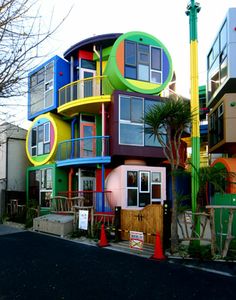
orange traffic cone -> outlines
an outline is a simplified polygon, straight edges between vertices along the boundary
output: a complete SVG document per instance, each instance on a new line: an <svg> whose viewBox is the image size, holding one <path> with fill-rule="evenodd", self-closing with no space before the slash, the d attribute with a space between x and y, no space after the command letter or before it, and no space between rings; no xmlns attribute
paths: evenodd
<svg viewBox="0 0 236 300"><path fill-rule="evenodd" d="M99 247L104 247L109 246L109 245L107 241L105 230L105 228L104 224L102 224L101 229L100 240L98 244Z"/></svg>
<svg viewBox="0 0 236 300"><path fill-rule="evenodd" d="M163 252L161 242L160 235L158 231L157 230L156 237L155 246L154 250L154 254L150 257L151 259L160 260L165 260L166 258L163 254Z"/></svg>

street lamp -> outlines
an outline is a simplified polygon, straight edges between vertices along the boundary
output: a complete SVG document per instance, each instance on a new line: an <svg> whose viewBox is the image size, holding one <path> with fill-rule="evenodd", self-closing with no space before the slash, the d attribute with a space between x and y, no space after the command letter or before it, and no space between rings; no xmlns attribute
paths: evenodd
<svg viewBox="0 0 236 300"><path fill-rule="evenodd" d="M192 1L187 5L187 9L186 13L189 18L190 42L190 70L191 92L191 111L193 116L192 123L191 137L192 149L192 154L191 158L192 166L191 188L192 212L195 221L195 215L197 207L197 196L199 188L199 181L200 157L200 133L199 110L199 103L198 80L198 51L197 28L197 14L200 10L200 4L194 0L190 0ZM196 233L199 234L200 230L199 223L196 229Z"/></svg>

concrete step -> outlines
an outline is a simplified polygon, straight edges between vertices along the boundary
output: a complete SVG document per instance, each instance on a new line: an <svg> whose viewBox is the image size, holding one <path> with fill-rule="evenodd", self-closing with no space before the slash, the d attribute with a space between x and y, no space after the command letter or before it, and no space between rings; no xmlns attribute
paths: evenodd
<svg viewBox="0 0 236 300"><path fill-rule="evenodd" d="M130 248L130 246L129 241L122 241L117 243L113 242L110 243L110 246L106 247L108 249L125 253L142 257L150 258L154 253L154 245L150 244L144 244L142 250Z"/></svg>

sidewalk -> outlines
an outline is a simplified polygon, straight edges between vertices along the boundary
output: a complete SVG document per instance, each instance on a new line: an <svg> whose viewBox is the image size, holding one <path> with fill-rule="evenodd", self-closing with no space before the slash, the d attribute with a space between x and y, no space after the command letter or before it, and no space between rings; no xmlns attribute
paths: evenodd
<svg viewBox="0 0 236 300"><path fill-rule="evenodd" d="M0 235L12 234L13 233L21 232L25 230L24 227L24 225L16 223L11 222L7 222L3 224L0 224Z"/></svg>

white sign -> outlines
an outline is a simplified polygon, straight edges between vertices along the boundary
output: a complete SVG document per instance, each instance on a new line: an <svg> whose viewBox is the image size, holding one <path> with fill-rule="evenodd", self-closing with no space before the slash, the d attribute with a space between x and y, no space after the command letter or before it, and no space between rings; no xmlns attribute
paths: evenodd
<svg viewBox="0 0 236 300"><path fill-rule="evenodd" d="M79 210L79 222L78 227L79 229L88 230L88 210Z"/></svg>
<svg viewBox="0 0 236 300"><path fill-rule="evenodd" d="M144 237L143 232L131 231L130 232L130 248L138 250L143 250Z"/></svg>

